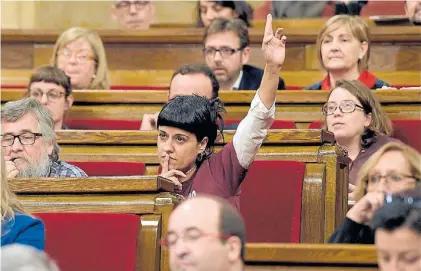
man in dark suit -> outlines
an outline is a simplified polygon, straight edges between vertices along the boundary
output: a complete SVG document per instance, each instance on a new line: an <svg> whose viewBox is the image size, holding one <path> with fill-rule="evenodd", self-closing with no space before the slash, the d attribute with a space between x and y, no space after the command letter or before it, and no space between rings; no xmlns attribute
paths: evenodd
<svg viewBox="0 0 421 271"><path fill-rule="evenodd" d="M263 70L259 68L247 65L250 57L250 43L248 29L246 25L242 20L236 19L230 20L220 19L216 19L205 29L204 38L204 47L203 51L206 64L211 68L219 82L221 90L258 90L263 76ZM285 84L281 77L278 86L279 91L285 89Z"/></svg>

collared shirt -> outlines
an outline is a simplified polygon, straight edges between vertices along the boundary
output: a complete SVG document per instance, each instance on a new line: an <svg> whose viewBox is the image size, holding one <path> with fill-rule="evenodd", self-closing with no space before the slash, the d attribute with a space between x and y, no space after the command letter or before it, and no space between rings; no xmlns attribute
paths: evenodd
<svg viewBox="0 0 421 271"><path fill-rule="evenodd" d="M243 75L243 70L241 70L239 75L236 81L232 87L231 90L239 90L240 85Z"/></svg>
<svg viewBox="0 0 421 271"><path fill-rule="evenodd" d="M81 169L75 166L69 164L65 162L57 161L55 163L54 161L50 169L50 173L49 173L48 177L56 178L63 177L88 177L86 173Z"/></svg>
<svg viewBox="0 0 421 271"><path fill-rule="evenodd" d="M240 123L234 136L233 141L234 148L236 152L238 160L241 166L247 169L253 161L263 141L266 137L268 132L275 119L275 106L276 100L268 110L259 97L259 91L257 91L251 103L251 105L247 115Z"/></svg>

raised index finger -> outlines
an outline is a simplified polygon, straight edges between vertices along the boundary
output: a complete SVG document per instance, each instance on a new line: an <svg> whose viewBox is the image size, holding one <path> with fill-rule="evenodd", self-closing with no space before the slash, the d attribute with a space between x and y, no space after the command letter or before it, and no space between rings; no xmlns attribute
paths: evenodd
<svg viewBox="0 0 421 271"><path fill-rule="evenodd" d="M162 167L161 173L165 173L168 172L169 168L169 156L167 153L164 158L164 161Z"/></svg>
<svg viewBox="0 0 421 271"><path fill-rule="evenodd" d="M267 35L271 35L273 34L272 23L272 16L273 15L269 14L267 16L266 22L264 35L267 36Z"/></svg>

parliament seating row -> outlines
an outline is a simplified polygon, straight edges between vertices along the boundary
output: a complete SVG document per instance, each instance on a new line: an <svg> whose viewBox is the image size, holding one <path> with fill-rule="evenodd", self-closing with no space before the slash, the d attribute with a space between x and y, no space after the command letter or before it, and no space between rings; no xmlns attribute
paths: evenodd
<svg viewBox="0 0 421 271"><path fill-rule="evenodd" d="M148 235L151 244L159 244L159 239L156 228L159 220L153 215L144 215L140 217L128 214L105 214L73 213L69 214L57 213L41 213L36 215L43 219L48 236L46 243L46 251L57 263L63 271L77 270L82 271L94 270L111 271L117 270L124 271L157 271L161 270L167 271L168 266L164 266L162 270L159 265L159 250L158 246L150 247L144 246L140 241ZM313 244L253 243L247 243L245 258L246 263L245 270L304 270L354 270L377 270L375 246L359 245L317 245ZM153 258L144 257L149 253Z"/></svg>
<svg viewBox="0 0 421 271"><path fill-rule="evenodd" d="M172 29L152 29L148 31L136 32L124 32L117 30L98 30L106 49L109 70L174 70L187 63L203 63L202 44L203 29L193 28L174 28ZM420 45L419 27L385 27L379 26L371 28L370 70L376 72L417 71L421 70ZM3 30L1 34L2 41L1 62L1 69L30 69L50 63L53 45L61 32L56 30L49 31L33 29L34 30ZM315 43L320 26L306 27L306 26L285 28L285 32L288 37L288 54L295 57L287 57L283 66L283 71L319 70ZM264 60L261 54L261 45L263 33L262 29L253 28L249 30L251 45L251 55L249 63L263 68Z"/></svg>
<svg viewBox="0 0 421 271"><path fill-rule="evenodd" d="M71 178L57 180L48 178L34 179L19 179L9 180L10 185L28 211L40 215L45 220L47 233L47 252L51 251L52 255L63 259L72 250L73 260L89 259L86 267L94 268L77 270L112 270L92 267L105 266L109 268L129 259L125 270L135 264L141 270L167 270L167 249L159 246L159 240L166 233L169 214L182 199L171 192L173 185L162 178L154 176L110 177L77 179ZM333 184L326 183L325 174L328 166L321 164L307 164L289 161L282 162L258 161L253 164L242 188L241 211L245 219L248 235L247 241L284 242L323 243L324 217L322 209L324 204L334 204L325 200L333 195L329 186ZM114 263L98 262L101 257L112 254L114 250L123 246L131 248L125 256L117 253L116 258L105 258ZM108 243L96 251L94 250L87 254L81 247L92 250L99 241ZM67 222L72 219L85 221L72 228ZM125 228L125 233L121 236L120 232L105 233L119 228ZM58 262L68 267L71 263L69 258ZM279 182L288 182L282 186L279 190ZM99 224L101 229L91 234ZM136 214L141 217L131 216L127 214ZM111 216L105 214L126 214ZM281 172L283 176L282 180L278 177ZM67 236L59 239L60 234ZM132 257L135 250L137 257ZM328 220L334 220L333 216L328 218ZM317 237L319 240L308 239ZM262 188L256 189L256 184ZM81 216L74 215L81 212ZM84 242L89 242L85 247ZM136 240L136 246L132 243ZM62 213L71 214L67 216Z"/></svg>
<svg viewBox="0 0 421 271"><path fill-rule="evenodd" d="M346 198L343 203L337 188L343 183L347 183L346 162L341 151L334 145L333 135L323 130L274 130L270 132L257 156L256 161L297 161L306 163L307 174L311 173L313 180L320 180L303 189L303 197L309 200L317 194L326 202L319 206L313 205L318 209L313 212L321 212L325 214L327 226L324 233L318 234L313 237L305 237L308 241L319 242L327 238L341 219L341 215L347 207ZM58 131L58 142L61 149L60 156L63 161L82 162L126 162L143 163L145 167L144 175L158 174L158 166L156 142L157 138L157 132L127 131ZM227 142L232 141L233 131L226 131L224 135L224 142L218 141L216 148L216 152ZM334 194L331 198L323 198L323 193ZM314 223L321 223L317 219ZM251 183L260 183L259 180ZM322 182L324 178L326 185ZM338 217L334 218L336 213Z"/></svg>
<svg viewBox="0 0 421 271"><path fill-rule="evenodd" d="M116 90L168 90L172 75L177 68L173 69L166 69L158 70L154 69L146 70L110 70L109 74L111 83L111 89ZM284 80L286 84L286 88L290 90L300 90L317 82L323 79L325 74L318 70L300 70L294 71L282 70L280 75ZM421 77L419 71L413 70L391 71L386 70L384 71L374 71L373 74L397 88L406 87L421 86ZM29 79L32 73L33 69L2 69L1 74L1 84L3 89L7 88L14 89L24 89L28 86ZM40 63L40 65L47 65L48 63Z"/></svg>
<svg viewBox="0 0 421 271"><path fill-rule="evenodd" d="M168 91L114 91L78 90L74 92L75 101L66 119L70 125L74 124L76 128L84 128L91 124L93 129L100 128L110 129L111 125L121 129L128 128L138 129L144 114L159 112L168 99ZM311 123L317 121L322 121L324 117L321 110L322 105L326 102L328 91L302 91L278 91L276 99L276 119L280 121L294 121L296 128L308 128ZM412 89L410 90L375 90L374 93L381 103L383 109L392 120L421 120L421 89ZM223 118L229 122L238 122L246 116L255 93L251 91L220 91L220 98L224 102L227 113ZM1 89L1 103L21 98L24 90Z"/></svg>

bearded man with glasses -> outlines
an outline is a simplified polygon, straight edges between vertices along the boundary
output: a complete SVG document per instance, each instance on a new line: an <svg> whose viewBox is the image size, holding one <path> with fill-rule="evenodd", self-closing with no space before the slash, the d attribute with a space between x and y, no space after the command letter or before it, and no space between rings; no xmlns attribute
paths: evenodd
<svg viewBox="0 0 421 271"><path fill-rule="evenodd" d="M208 67L211 68L219 82L221 90L258 90L263 76L263 70L259 68L247 65L250 57L250 43L248 29L246 23L240 19L234 19L230 21L225 19L215 19L205 30L203 41L204 45L203 52L205 61ZM281 90L285 89L285 82L280 77L277 90Z"/></svg>
<svg viewBox="0 0 421 271"><path fill-rule="evenodd" d="M8 178L23 177L27 178L46 177L87 177L86 173L79 168L64 162L58 161L59 148L56 141L56 135L54 129L53 119L49 110L42 106L36 99L30 98L20 100L6 103L1 109L1 144L6 164L6 173Z"/></svg>

